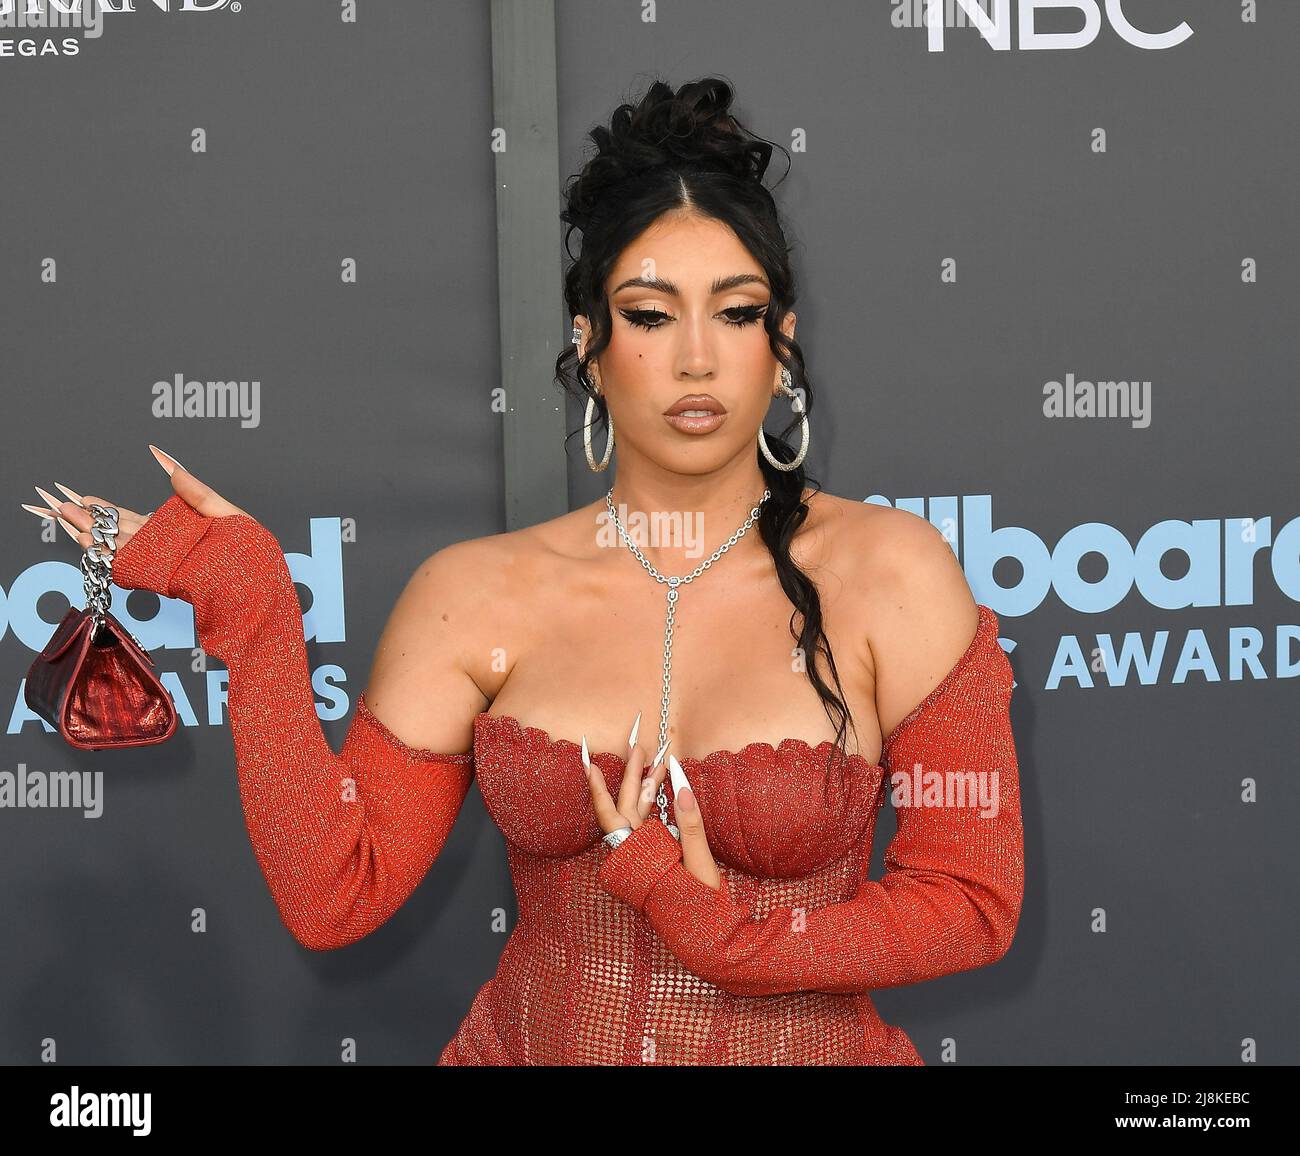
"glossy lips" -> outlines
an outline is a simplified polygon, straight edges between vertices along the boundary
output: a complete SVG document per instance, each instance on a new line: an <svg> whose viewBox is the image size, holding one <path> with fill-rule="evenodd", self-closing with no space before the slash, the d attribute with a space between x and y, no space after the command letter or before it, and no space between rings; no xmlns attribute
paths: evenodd
<svg viewBox="0 0 1300 1156"><path fill-rule="evenodd" d="M725 408L714 396L707 394L691 394L681 398L664 413L665 420L675 428L684 433L697 434L709 433L721 426L727 417Z"/></svg>

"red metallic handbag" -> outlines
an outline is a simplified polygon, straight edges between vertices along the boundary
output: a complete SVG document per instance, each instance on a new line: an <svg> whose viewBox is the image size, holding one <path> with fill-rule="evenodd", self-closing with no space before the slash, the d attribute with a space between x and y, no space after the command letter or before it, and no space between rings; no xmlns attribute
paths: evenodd
<svg viewBox="0 0 1300 1156"><path fill-rule="evenodd" d="M164 741L175 732L178 720L174 703L152 668L154 662L138 640L109 612L111 568L116 544L118 510L93 503L89 508L96 520L91 532L94 540L81 559L87 601L84 609L70 607L28 672L24 692L28 707L58 730L68 743L81 749L107 749L145 745Z"/></svg>

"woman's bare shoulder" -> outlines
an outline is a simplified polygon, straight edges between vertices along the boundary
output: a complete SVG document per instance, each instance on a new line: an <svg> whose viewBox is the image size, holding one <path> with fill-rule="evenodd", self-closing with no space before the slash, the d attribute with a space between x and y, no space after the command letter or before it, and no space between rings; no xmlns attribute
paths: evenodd
<svg viewBox="0 0 1300 1156"><path fill-rule="evenodd" d="M834 495L825 491L815 491L804 495L810 512L803 532L825 544L831 568L848 582L858 587L879 585L875 575L888 557L896 557L901 550L906 550L910 528L904 519L924 522L914 516L893 508Z"/></svg>
<svg viewBox="0 0 1300 1156"><path fill-rule="evenodd" d="M847 550L857 554L855 561L879 584L892 575L900 578L929 563L946 561L944 548L955 558L949 540L942 531L926 519L905 509L869 502L857 502L835 498L845 530L843 541Z"/></svg>
<svg viewBox="0 0 1300 1156"><path fill-rule="evenodd" d="M584 538L582 527L590 522L590 511L576 510L529 526L461 540L442 547L427 558L417 573L427 572L430 586L461 588L474 597L523 596L538 579L539 568L554 560L572 555Z"/></svg>
<svg viewBox="0 0 1300 1156"><path fill-rule="evenodd" d="M473 741L473 719L492 701L502 677L494 656L514 651L529 610L524 601L536 570L537 547L529 531L512 531L459 540L439 548L425 558L406 581L379 640L366 689L367 706L406 744L434 751L465 751Z"/></svg>
<svg viewBox="0 0 1300 1156"><path fill-rule="evenodd" d="M922 516L894 507L864 503L846 539L851 561L861 576L860 590L875 681L877 710L883 734L887 735L938 683L966 651L978 627L978 608L950 538Z"/></svg>

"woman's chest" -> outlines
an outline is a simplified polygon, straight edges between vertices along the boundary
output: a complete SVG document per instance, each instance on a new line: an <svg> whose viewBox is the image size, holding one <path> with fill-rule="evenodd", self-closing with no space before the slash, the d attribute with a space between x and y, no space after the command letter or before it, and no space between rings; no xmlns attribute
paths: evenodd
<svg viewBox="0 0 1300 1156"><path fill-rule="evenodd" d="M711 752L733 752L757 742L774 746L793 737L815 746L835 737L838 718L829 713L808 672L814 667L823 685L842 699L853 718L844 749L878 759L880 742L863 602L845 581L820 575L815 583L817 604L805 599L797 610L767 556L737 561L730 574L710 570L677 588L676 599L629 558L614 559L629 565L557 572L531 599L531 610L515 618L494 655L491 703L492 714L509 714L554 736L586 740L590 750L624 751L634 720L641 714L639 741L651 755L665 738L680 761ZM828 646L836 664L833 674L826 655ZM805 629L810 620L820 631Z"/></svg>
<svg viewBox="0 0 1300 1156"><path fill-rule="evenodd" d="M864 836L870 836L882 798L883 769L860 756L837 760L827 774L831 742L814 745L788 738L775 746L760 742L681 761L704 816L709 845L718 862L749 874L771 877L798 877L817 871L848 854ZM510 843L538 856L569 857L587 852L601 837L577 742L552 736L507 714L482 713L475 720L476 779L487 810ZM612 796L618 795L625 763L623 753L588 749Z"/></svg>
<svg viewBox="0 0 1300 1156"><path fill-rule="evenodd" d="M583 736L612 796L619 794L630 729L640 712L638 743L650 758L665 737L698 798L716 859L740 870L770 876L804 875L844 855L874 823L883 772L875 762L881 749L862 603L849 565L829 548L800 556L810 588L794 598L766 548L729 554L677 589L676 600L625 551L601 561L535 567L530 595L498 630L493 683L490 709L475 719L476 775L484 802L509 841L539 855L574 856L601 839L581 761ZM845 737L848 760L833 752L836 724L808 675L815 663L824 685L843 698L855 725ZM810 620L825 634L821 642L803 629ZM828 643L834 655L837 683L823 652Z"/></svg>

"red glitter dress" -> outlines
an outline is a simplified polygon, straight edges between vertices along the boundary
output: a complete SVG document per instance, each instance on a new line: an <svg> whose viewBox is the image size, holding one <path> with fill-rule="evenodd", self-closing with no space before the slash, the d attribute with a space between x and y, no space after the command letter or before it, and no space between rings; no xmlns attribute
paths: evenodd
<svg viewBox="0 0 1300 1156"><path fill-rule="evenodd" d="M1008 710L1013 678L992 610L980 604L978 630L961 659L890 735L879 766L853 755L829 795L822 786L830 746L793 739L680 760L696 793L724 886L715 891L683 868L678 844L654 814L615 850L602 842L576 744L491 712L475 717L473 751L447 754L409 748L369 712L362 694L340 754L329 747L316 713L297 594L276 537L249 516L205 518L174 494L116 554L113 577L122 588L145 588L192 603L200 644L228 666L228 706L242 805L252 845L285 925L306 948L323 950L345 946L379 928L402 904L435 862L475 776L486 808L505 836L519 914L493 977L483 985L438 1063L461 1065L610 1064L923 1064L907 1035L882 1021L867 993L981 966L1001 959L1013 939L1023 894L1023 847L1017 762ZM886 771L898 821L879 882L867 878L875 820L886 796ZM616 796L624 764L620 754L592 755ZM978 780L992 788L988 798L943 795Z"/></svg>

